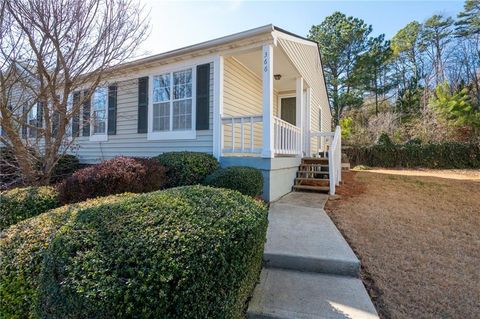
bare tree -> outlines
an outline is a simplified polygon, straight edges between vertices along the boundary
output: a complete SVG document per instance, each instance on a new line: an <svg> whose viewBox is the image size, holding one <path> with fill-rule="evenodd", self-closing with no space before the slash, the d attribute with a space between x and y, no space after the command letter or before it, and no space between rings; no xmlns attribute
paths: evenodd
<svg viewBox="0 0 480 319"><path fill-rule="evenodd" d="M147 18L143 8L134 0L3 0L0 10L0 122L2 129L1 143L11 148L25 183L48 183L54 168L60 156L74 143L75 135L70 134L70 127L78 116L82 104L91 97L95 89L108 78L109 70L133 57L136 48L147 37L148 25ZM73 93L80 90L84 92L73 102Z"/></svg>

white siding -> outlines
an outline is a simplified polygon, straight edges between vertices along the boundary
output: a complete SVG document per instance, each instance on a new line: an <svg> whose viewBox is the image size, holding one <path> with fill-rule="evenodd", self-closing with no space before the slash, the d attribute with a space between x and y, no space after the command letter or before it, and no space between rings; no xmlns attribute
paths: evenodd
<svg viewBox="0 0 480 319"><path fill-rule="evenodd" d="M233 57L226 57L224 61L224 116L229 116L262 115L263 110L262 103L262 80L254 73ZM254 126L254 147L259 149L262 145L262 123L256 123ZM230 148L232 143L231 125L226 125L224 133L224 144L226 148ZM240 135L241 133L240 124L235 124L235 147L240 148ZM245 147L250 147L250 126L245 124L244 135ZM273 104L274 110L274 114L278 115L278 94L274 92Z"/></svg>
<svg viewBox="0 0 480 319"><path fill-rule="evenodd" d="M138 108L138 79L127 80L117 83L118 87L117 114L117 135L108 135L108 141L102 142L89 141L89 137L80 137L76 138L75 145L77 149L71 153L78 155L82 163L93 163L112 158L120 155L131 156L148 157L155 156L161 153L171 151L180 151L184 150L211 153L213 149L213 86L214 82L213 77L213 63L210 64L210 121L209 130L196 131L196 139L188 140L147 140L147 134L137 134Z"/></svg>
<svg viewBox="0 0 480 319"><path fill-rule="evenodd" d="M327 93L323 76L321 64L318 51L316 45L307 45L287 40L279 37L278 42L302 76L311 88L311 130L331 131L331 115L329 107ZM321 108L321 113L322 127L319 129L319 108ZM311 143L312 150L314 150L316 146L316 141L312 138ZM312 65L312 61L316 61L316 63Z"/></svg>

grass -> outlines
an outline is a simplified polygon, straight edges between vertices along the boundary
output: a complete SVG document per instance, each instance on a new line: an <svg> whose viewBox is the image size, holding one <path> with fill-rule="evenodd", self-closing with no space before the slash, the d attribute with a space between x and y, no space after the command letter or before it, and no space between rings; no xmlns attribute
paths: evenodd
<svg viewBox="0 0 480 319"><path fill-rule="evenodd" d="M387 170L374 169L366 171L355 171L344 174L344 185L338 189L339 199L328 201L326 208L329 214L361 260L362 264L362 278L382 318L479 318L480 308L480 172L455 170Z"/></svg>

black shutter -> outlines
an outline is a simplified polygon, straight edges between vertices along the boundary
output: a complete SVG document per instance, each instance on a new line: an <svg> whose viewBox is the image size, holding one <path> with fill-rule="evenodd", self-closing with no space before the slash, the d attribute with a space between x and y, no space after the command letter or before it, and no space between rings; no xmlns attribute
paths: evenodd
<svg viewBox="0 0 480 319"><path fill-rule="evenodd" d="M115 85L111 85L113 86L109 86L108 105L108 135L115 135L116 133L116 126L117 104L117 86Z"/></svg>
<svg viewBox="0 0 480 319"><path fill-rule="evenodd" d="M196 130L209 130L209 116L210 110L209 106L210 98L210 64L197 65L196 96Z"/></svg>
<svg viewBox="0 0 480 319"><path fill-rule="evenodd" d="M90 112L91 98L89 98L85 100L83 104L83 129L82 127L83 136L90 136ZM88 94L88 91L84 91L84 96Z"/></svg>
<svg viewBox="0 0 480 319"><path fill-rule="evenodd" d="M78 137L79 135L79 131L80 115L79 117L80 108L78 104L80 99L80 93L78 92L74 92L73 95L73 110L76 110L72 116L72 136L74 137Z"/></svg>
<svg viewBox="0 0 480 319"><path fill-rule="evenodd" d="M27 124L28 116L28 109L26 105L23 105L22 110L22 126L21 128L22 138L26 139L27 138L28 128Z"/></svg>
<svg viewBox="0 0 480 319"><path fill-rule="evenodd" d="M148 77L143 77L138 79L138 133L147 133L148 121Z"/></svg>
<svg viewBox="0 0 480 319"><path fill-rule="evenodd" d="M43 102L37 102L37 115L36 124L37 128L42 128L43 124L43 111L45 103Z"/></svg>
<svg viewBox="0 0 480 319"><path fill-rule="evenodd" d="M52 117L52 136L55 137L56 137L58 131L60 120L60 112L57 110L53 110Z"/></svg>

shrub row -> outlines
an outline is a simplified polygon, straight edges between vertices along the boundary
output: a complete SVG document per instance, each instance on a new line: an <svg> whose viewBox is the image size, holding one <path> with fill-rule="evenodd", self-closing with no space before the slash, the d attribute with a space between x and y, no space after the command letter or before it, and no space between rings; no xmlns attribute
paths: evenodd
<svg viewBox="0 0 480 319"><path fill-rule="evenodd" d="M232 191L200 186L190 186L143 194L117 195L62 207L20 223L8 229L0 241L0 317L20 318L242 318L246 302L260 273L267 223L267 208L260 202Z"/></svg>
<svg viewBox="0 0 480 319"><path fill-rule="evenodd" d="M16 188L6 191L0 192L0 231L9 226L15 224L20 221L42 213L46 211L59 206L59 202L57 194L54 188L45 186L46 187L36 187Z"/></svg>
<svg viewBox="0 0 480 319"><path fill-rule="evenodd" d="M60 200L64 203L68 203L79 202L87 199L92 198L127 192L139 193L144 192L149 192L163 188L166 182L165 169L159 162L154 159L137 158L120 156L85 168L77 171L71 176L64 180L58 187Z"/></svg>
<svg viewBox="0 0 480 319"><path fill-rule="evenodd" d="M204 183L211 186L236 190L245 195L248 195L253 197L261 195L263 190L263 179L261 171L257 169L249 167L237 167L233 166L217 170L206 178Z"/></svg>
<svg viewBox="0 0 480 319"><path fill-rule="evenodd" d="M218 169L218 161L210 155L201 153L178 152L161 155L163 162L152 159L125 157L119 157L96 164L77 171L57 186L58 196L54 189L48 187L16 189L1 194L0 230L19 221L42 213L49 209L58 207L60 203L71 203L83 201L92 198L127 192L139 193L155 191L163 188L168 185L173 186L188 183L204 183L211 186L238 190L243 194L255 197L261 195L263 186L263 179L260 171L253 168L243 167L231 167L223 169ZM65 157L58 170L68 171L72 164L78 165L75 157ZM165 168L160 162L170 165ZM169 174L168 179L165 172Z"/></svg>
<svg viewBox="0 0 480 319"><path fill-rule="evenodd" d="M362 165L384 167L415 167L438 168L480 168L480 145L476 144L466 144L454 142L449 142L438 144L427 144L409 143L404 145L388 144L390 143L361 147L346 147L341 150L348 155L351 165Z"/></svg>
<svg viewBox="0 0 480 319"><path fill-rule="evenodd" d="M172 187L198 184L202 183L207 176L219 168L219 163L216 158L209 154L197 152L167 152L156 157L160 164L167 168L167 187Z"/></svg>

